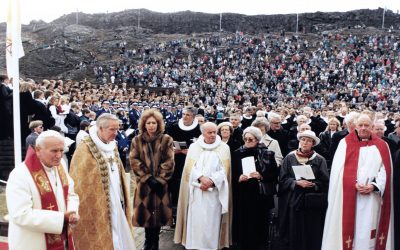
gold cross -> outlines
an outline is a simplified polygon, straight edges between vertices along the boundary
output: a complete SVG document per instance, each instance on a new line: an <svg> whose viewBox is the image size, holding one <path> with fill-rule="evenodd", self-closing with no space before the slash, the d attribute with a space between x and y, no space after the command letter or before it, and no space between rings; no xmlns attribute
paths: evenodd
<svg viewBox="0 0 400 250"><path fill-rule="evenodd" d="M54 209L52 208L56 207L50 203L50 204L47 208L47 209L52 210Z"/></svg>
<svg viewBox="0 0 400 250"><path fill-rule="evenodd" d="M352 240L349 234L348 240L344 242L347 244L347 248L350 248L351 246L350 247Z"/></svg>
<svg viewBox="0 0 400 250"><path fill-rule="evenodd" d="M382 233L380 237L379 236L380 244L381 245L382 245L384 240L385 240L385 237L383 233Z"/></svg>

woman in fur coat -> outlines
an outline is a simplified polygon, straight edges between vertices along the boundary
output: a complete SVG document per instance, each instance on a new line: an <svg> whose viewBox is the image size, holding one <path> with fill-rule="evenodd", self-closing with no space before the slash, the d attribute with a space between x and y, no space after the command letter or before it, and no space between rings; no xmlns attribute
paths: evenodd
<svg viewBox="0 0 400 250"><path fill-rule="evenodd" d="M145 227L145 239L144 250L158 249L159 234L161 226L172 224L172 209L169 194L167 181L171 178L174 170L174 162L173 139L168 135L164 134L165 126L162 115L157 109L150 109L143 112L138 124L139 133L132 141L131 149L129 157L132 169L136 177L137 187L134 199L134 207L133 226Z"/></svg>

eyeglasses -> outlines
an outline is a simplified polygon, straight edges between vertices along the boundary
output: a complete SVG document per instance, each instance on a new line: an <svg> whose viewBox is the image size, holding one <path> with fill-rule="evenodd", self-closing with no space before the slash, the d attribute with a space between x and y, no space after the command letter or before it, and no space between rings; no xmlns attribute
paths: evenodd
<svg viewBox="0 0 400 250"><path fill-rule="evenodd" d="M249 143L256 141L254 138L246 138L245 136L244 141L247 142L251 142Z"/></svg>

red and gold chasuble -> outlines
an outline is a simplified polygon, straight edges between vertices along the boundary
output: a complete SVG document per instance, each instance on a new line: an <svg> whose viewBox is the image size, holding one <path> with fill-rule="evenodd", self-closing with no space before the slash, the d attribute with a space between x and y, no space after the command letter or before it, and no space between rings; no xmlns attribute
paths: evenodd
<svg viewBox="0 0 400 250"><path fill-rule="evenodd" d="M48 210L59 211L56 198L49 180L47 175L44 169L33 148L29 147L24 161L35 183L40 195L41 201L41 205L43 210ZM73 250L74 248L71 231L67 224L67 232L64 231L60 234L53 234L45 233L46 246L47 250L65 250L64 243L68 235L68 249ZM59 174L59 178L62 184L63 192L64 196L65 206L67 209L68 187L68 180L62 165L56 167Z"/></svg>
<svg viewBox="0 0 400 250"><path fill-rule="evenodd" d="M343 207L342 230L342 245L343 249L352 249L352 242L354 239L354 234L356 211L356 191L355 186L357 178L357 173L360 148L366 146L376 146L381 156L386 173L385 193L383 196L379 221L378 232L371 232L375 234L372 238L376 235L378 239L375 245L375 250L384 250L386 246L390 221L391 205L391 163L389 150L385 142L373 134L370 140L366 141L360 141L356 133L352 132L345 138L347 147L346 152L343 176Z"/></svg>

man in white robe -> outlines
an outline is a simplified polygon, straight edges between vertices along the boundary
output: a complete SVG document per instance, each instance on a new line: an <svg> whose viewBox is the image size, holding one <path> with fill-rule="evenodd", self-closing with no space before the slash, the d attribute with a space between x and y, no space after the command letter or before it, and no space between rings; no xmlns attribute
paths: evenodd
<svg viewBox="0 0 400 250"><path fill-rule="evenodd" d="M368 116L361 114L357 120L356 125L356 130L341 140L332 163L328 201L328 208L325 223L322 246L323 250L353 249L357 250L380 249L393 249L393 235L392 180L391 176L392 168L389 149L386 143L372 133L372 121Z"/></svg>
<svg viewBox="0 0 400 250"><path fill-rule="evenodd" d="M201 126L202 134L197 141L190 146L188 154L183 172L178 205L177 221L174 239L175 243L181 243L188 249L218 249L224 247L228 247L230 242L229 217L229 192L230 152L229 147L221 141L220 137L216 135L217 127L214 123L207 122Z"/></svg>
<svg viewBox="0 0 400 250"><path fill-rule="evenodd" d="M35 149L29 148L24 162L17 166L11 173L9 177L6 189L6 198L10 221L9 222L8 240L9 248L15 250L19 249L23 250L28 249L37 250L66 249L73 250L74 246L71 234L69 230L69 225L75 225L79 219L78 211L79 203L78 195L74 191L74 182L61 165L61 161L64 149L64 139L57 131L47 131L40 134L37 139Z"/></svg>

